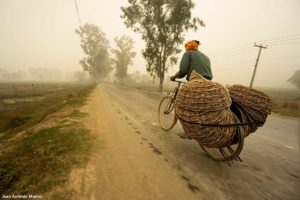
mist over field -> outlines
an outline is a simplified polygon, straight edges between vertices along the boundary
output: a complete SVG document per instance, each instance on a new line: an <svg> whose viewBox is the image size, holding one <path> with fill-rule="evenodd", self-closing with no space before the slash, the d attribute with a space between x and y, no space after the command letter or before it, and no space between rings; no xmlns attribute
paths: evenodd
<svg viewBox="0 0 300 200"><path fill-rule="evenodd" d="M0 69L0 81L8 81L12 82L13 81L17 82L28 81L48 81L55 82L68 81L66 82L75 81L84 81L88 79L88 75L82 71L70 71L68 72L61 69L48 68L31 68L29 69L14 71L4 69Z"/></svg>
<svg viewBox="0 0 300 200"><path fill-rule="evenodd" d="M197 32L190 30L185 33L184 41L198 38L201 42L200 50L207 54L211 60L214 80L223 84L238 84L249 85L251 80L259 48L254 47L254 43L265 45L267 49L263 48L255 79L254 86L289 88L294 86L286 81L299 69L300 58L298 54L300 47L300 18L299 14L300 4L298 0L281 1L257 0L249 2L241 1L196 1L192 15L201 18L207 26L199 28ZM15 79L25 80L30 79L38 80L42 79L57 80L75 80L73 71L83 71L79 61L84 55L80 45L80 39L74 30L80 26L74 1L42 1L30 0L26 1L10 0L2 0L0 4L0 25L2 30L0 40L0 80ZM134 50L137 54L128 69L129 74L138 71L143 74L147 74L146 69L146 63L141 53L145 45L140 35L127 28L121 18L121 6L127 5L127 1L117 0L106 4L93 0L87 1L78 1L77 4L81 23L92 23L100 27L108 39L110 48L115 48L113 38L125 34L134 39ZM170 68L166 75L166 80L178 70L178 63ZM178 55L179 60L183 52L183 44L181 45L182 51ZM113 70L109 76L114 77Z"/></svg>

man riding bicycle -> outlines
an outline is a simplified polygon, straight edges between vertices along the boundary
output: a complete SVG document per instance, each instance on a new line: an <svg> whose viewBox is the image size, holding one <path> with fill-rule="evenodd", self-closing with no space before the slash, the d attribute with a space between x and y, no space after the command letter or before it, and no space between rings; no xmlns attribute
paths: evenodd
<svg viewBox="0 0 300 200"><path fill-rule="evenodd" d="M213 77L211 69L210 62L209 58L204 54L198 50L198 46L200 45L200 42L196 40L193 40L186 43L185 46L186 51L181 59L179 71L173 76L170 77L171 81L173 81L177 78L183 78L185 75L187 80L189 80L192 72L194 70L205 78L211 81Z"/></svg>
<svg viewBox="0 0 300 200"><path fill-rule="evenodd" d="M190 77L193 70L205 78L205 79L212 80L213 77L211 69L210 62L209 58L204 54L202 52L198 51L198 47L200 44L200 42L196 40L193 40L186 43L185 46L186 51L181 59L179 71L173 76L170 77L171 81L175 81L176 78L183 78L185 75L188 82L190 79ZM184 133L180 133L178 134L181 138L186 139L191 139Z"/></svg>

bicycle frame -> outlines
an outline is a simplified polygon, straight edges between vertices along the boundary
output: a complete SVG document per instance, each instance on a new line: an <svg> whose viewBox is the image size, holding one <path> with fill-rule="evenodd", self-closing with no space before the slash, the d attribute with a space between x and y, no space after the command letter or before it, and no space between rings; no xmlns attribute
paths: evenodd
<svg viewBox="0 0 300 200"><path fill-rule="evenodd" d="M171 100L166 107L165 111L164 109L164 114L169 114L174 108L174 103L173 103L175 100L179 90L181 84L185 84L186 82L176 80L173 82L177 82L177 86L174 89L172 95Z"/></svg>

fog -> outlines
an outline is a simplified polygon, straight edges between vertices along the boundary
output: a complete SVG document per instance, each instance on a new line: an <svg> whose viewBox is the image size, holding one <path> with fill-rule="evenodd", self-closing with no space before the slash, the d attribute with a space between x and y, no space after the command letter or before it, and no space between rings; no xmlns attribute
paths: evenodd
<svg viewBox="0 0 300 200"><path fill-rule="evenodd" d="M198 39L202 44L199 50L208 55L211 60L215 81L225 84L231 84L235 83L249 85L258 53L258 48L254 46L254 41L258 44L267 45L267 49L263 49L254 82L254 86L280 87L294 87L286 81L300 68L300 0L254 0L250 1L240 0L197 0L195 8L193 12L194 16L200 17L205 22L206 26L201 28L196 32L191 31L186 33L185 40ZM28 0L24 1L18 0L0 0L0 25L1 29L0 46L0 80L11 78L18 80L40 79L67 80L76 80L76 73L83 70L78 62L84 55L81 49L79 36L75 34L74 29L80 27L74 1L48 0ZM113 38L125 34L133 38L135 42L135 49L137 53L132 66L129 67L129 74L137 71L146 75L145 61L141 54L144 44L140 36L127 29L120 17L121 13L120 7L127 5L127 1L121 0L108 1L86 0L77 0L79 12L82 23L91 23L100 27L109 40L112 48L114 47ZM179 67L173 65L173 69L168 72L167 76L173 75Z"/></svg>

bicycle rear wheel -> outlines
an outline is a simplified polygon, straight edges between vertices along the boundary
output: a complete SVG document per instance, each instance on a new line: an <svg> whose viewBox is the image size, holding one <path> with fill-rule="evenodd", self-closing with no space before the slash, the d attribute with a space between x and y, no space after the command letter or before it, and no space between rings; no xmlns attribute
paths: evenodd
<svg viewBox="0 0 300 200"><path fill-rule="evenodd" d="M165 96L161 101L158 108L158 120L161 128L166 131L171 130L175 125L177 121L174 108L173 100L171 96Z"/></svg>
<svg viewBox="0 0 300 200"><path fill-rule="evenodd" d="M221 148L209 148L204 146L200 143L198 142L201 147L206 154L213 159L219 161L225 161L238 160L242 162L242 160L239 156L242 151L244 143L244 130L242 126L240 125L238 125L236 135L235 134L236 139L235 143ZM233 116L235 119L236 123L240 123L239 119L238 118L234 113Z"/></svg>

